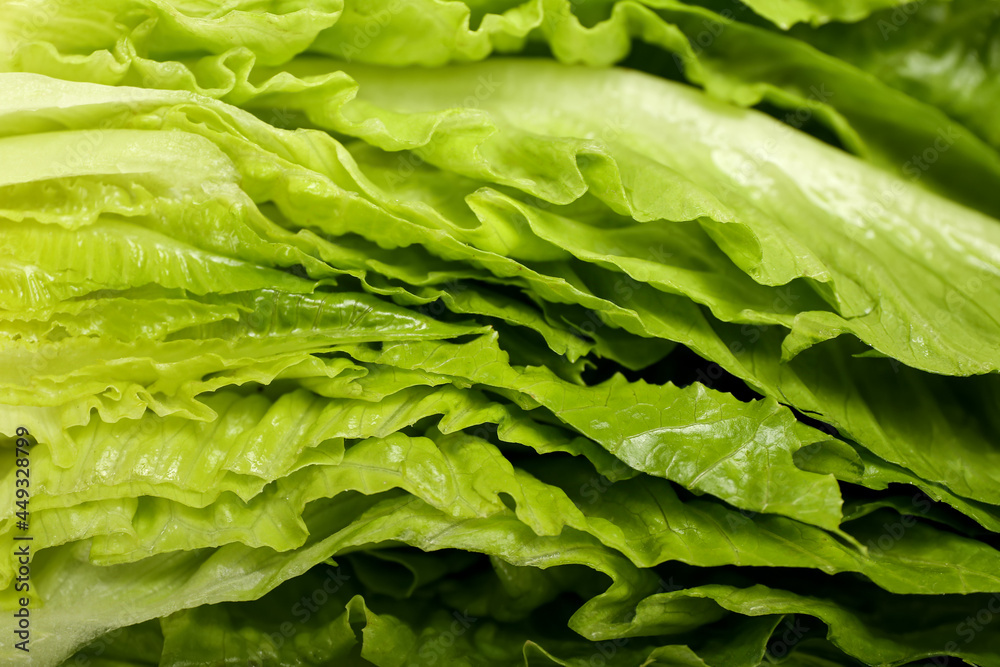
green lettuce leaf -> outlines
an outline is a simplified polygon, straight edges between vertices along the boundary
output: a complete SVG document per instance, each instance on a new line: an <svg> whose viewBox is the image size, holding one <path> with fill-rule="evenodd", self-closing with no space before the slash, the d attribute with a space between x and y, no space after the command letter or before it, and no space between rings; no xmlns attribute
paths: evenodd
<svg viewBox="0 0 1000 667"><path fill-rule="evenodd" d="M994 2L974 2L970 0L951 0L938 5L922 6L917 10L879 12L857 24L849 26L831 25L819 30L799 29L792 33L798 39L874 75L878 79L916 99L935 106L962 123L995 148L1000 148L1000 125L992 111L1000 94L997 84L995 59L990 55L997 47L996 27L999 7Z"/></svg>

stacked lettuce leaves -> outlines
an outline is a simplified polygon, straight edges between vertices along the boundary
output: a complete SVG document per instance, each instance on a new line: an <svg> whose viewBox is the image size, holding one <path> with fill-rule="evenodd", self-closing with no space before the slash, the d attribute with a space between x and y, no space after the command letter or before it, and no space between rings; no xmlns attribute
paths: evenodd
<svg viewBox="0 0 1000 667"><path fill-rule="evenodd" d="M0 601L9 624L0 636L3 663L108 667L232 665L808 667L844 665L1000 665L1000 36L1000 3L990 0L745 0L527 0L225 0L10 0L0 11L0 430L7 453L0 464ZM30 432L30 522L18 515L18 437ZM29 594L30 642L10 631ZM30 536L30 589L25 593L17 552Z"/></svg>

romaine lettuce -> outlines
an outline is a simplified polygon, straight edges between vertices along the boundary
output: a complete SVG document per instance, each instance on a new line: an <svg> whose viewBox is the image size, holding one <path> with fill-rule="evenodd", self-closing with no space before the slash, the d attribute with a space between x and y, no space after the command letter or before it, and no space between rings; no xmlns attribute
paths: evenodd
<svg viewBox="0 0 1000 667"><path fill-rule="evenodd" d="M943 664L1000 666L1000 153L991 110L995 8L991 2L633 0L208 2L197 0L12 0L0 14L0 436L8 453L0 470L0 604L9 625L0 634L2 664L71 665L685 666L718 667Z"/></svg>

